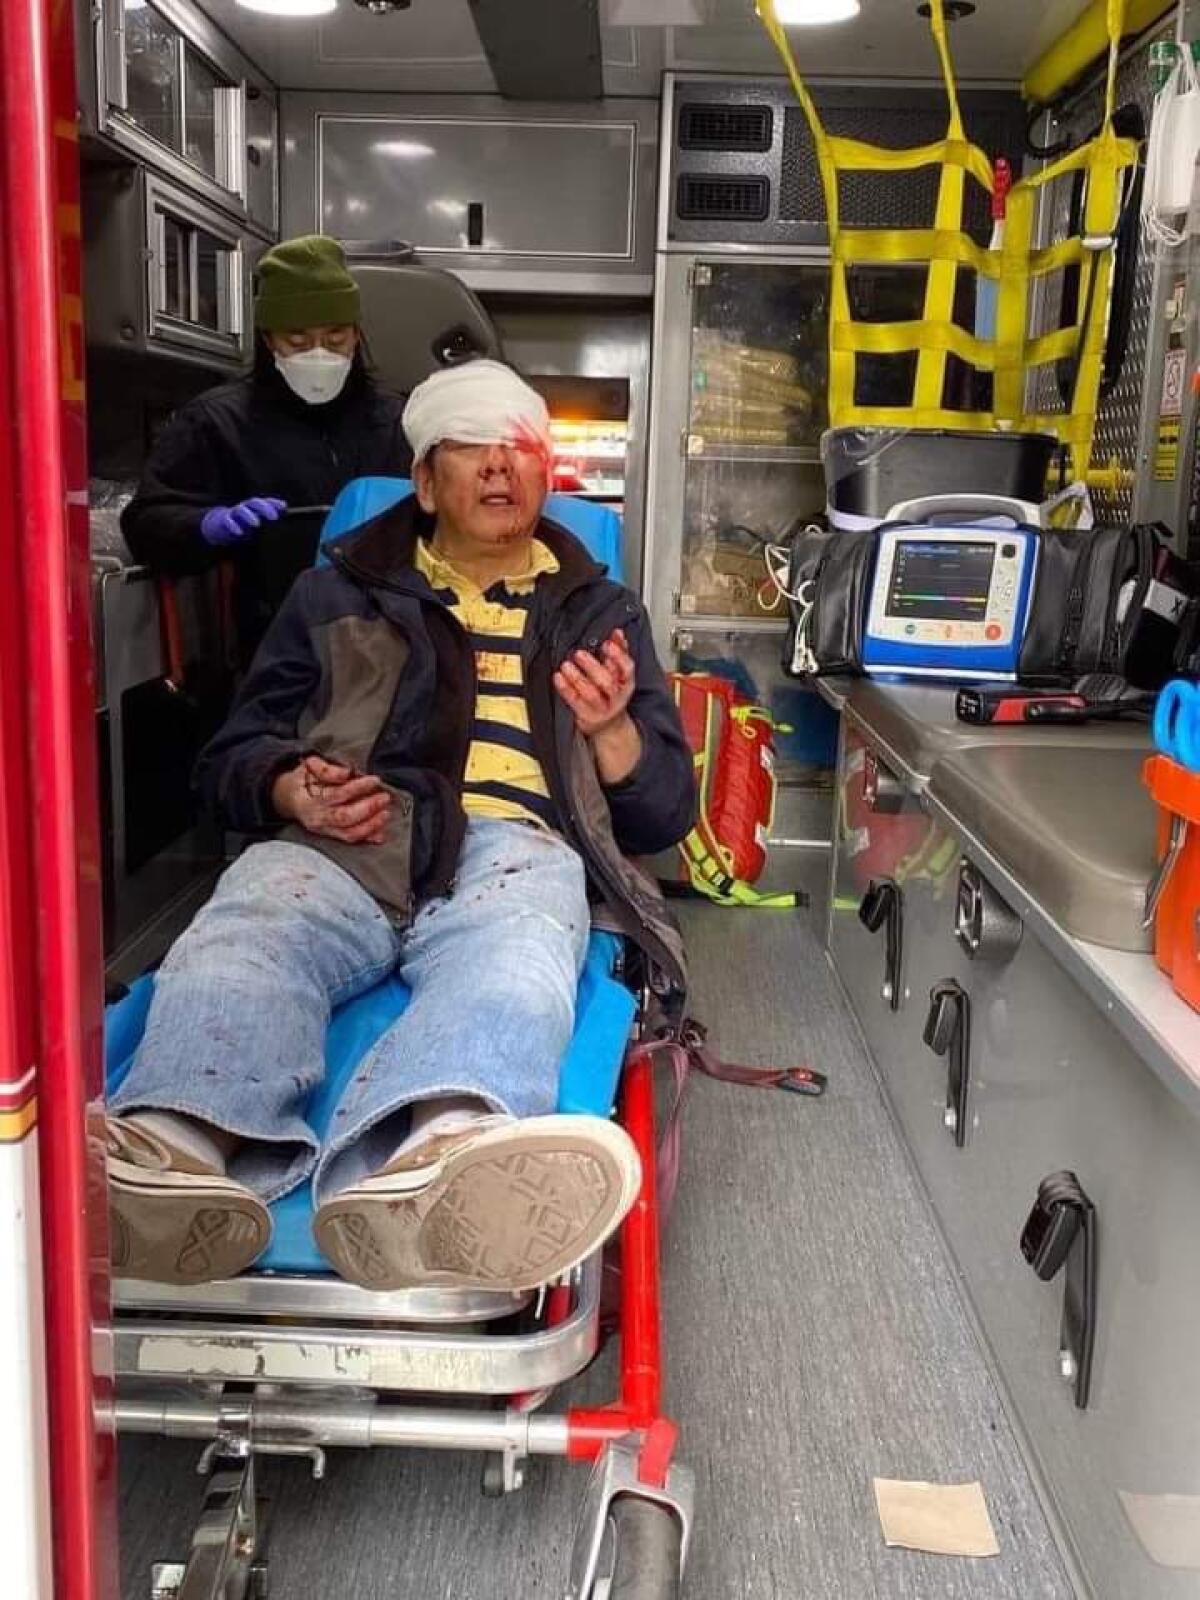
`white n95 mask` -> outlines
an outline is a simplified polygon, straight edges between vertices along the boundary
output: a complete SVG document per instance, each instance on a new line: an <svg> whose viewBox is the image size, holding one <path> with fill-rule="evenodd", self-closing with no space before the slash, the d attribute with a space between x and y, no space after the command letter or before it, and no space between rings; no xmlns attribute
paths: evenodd
<svg viewBox="0 0 1200 1600"><path fill-rule="evenodd" d="M274 357L276 367L291 390L303 401L312 405L326 403L336 398L344 387L352 367L352 358L317 347L311 350L291 355Z"/></svg>

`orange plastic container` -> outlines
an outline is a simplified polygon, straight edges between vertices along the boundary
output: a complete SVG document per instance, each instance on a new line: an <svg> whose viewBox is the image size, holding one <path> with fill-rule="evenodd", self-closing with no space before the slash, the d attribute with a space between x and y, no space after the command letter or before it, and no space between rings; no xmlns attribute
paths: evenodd
<svg viewBox="0 0 1200 1600"><path fill-rule="evenodd" d="M1159 808L1158 849L1160 861L1168 854L1175 819L1182 819L1187 829L1182 849L1159 900L1155 920L1154 956L1160 968L1170 977L1181 998L1200 1011L1200 772L1193 771L1160 754L1149 758L1143 770L1144 781Z"/></svg>

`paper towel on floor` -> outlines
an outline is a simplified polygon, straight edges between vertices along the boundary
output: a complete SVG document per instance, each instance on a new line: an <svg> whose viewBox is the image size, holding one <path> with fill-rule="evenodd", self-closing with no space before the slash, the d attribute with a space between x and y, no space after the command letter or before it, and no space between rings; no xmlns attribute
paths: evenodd
<svg viewBox="0 0 1200 1600"><path fill-rule="evenodd" d="M976 1557L998 1556L999 1547L979 1482L956 1485L874 1478L874 1491L886 1545L940 1554Z"/></svg>

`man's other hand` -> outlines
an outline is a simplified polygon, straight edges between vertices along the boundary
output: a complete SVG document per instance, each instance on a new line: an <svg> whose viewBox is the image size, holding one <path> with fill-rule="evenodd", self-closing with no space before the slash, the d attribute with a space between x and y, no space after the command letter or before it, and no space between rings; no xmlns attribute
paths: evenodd
<svg viewBox="0 0 1200 1600"><path fill-rule="evenodd" d="M272 805L281 818L299 823L307 831L348 843L384 844L393 798L378 776L357 774L353 769L311 755L276 779L272 791Z"/></svg>
<svg viewBox="0 0 1200 1600"><path fill-rule="evenodd" d="M554 676L555 689L572 713L580 732L591 742L600 776L606 786L620 783L631 774L641 755L641 735L628 710L635 686L635 665L622 629L615 629L597 654L581 649L565 660Z"/></svg>

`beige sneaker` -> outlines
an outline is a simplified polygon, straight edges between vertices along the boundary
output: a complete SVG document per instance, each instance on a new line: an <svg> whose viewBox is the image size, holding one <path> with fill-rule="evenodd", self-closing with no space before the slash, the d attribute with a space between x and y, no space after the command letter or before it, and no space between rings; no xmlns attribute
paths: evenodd
<svg viewBox="0 0 1200 1600"><path fill-rule="evenodd" d="M561 1276L593 1252L617 1227L640 1192L641 1170L636 1148L622 1127L592 1116L556 1115L521 1120L494 1116L437 1136L398 1157L382 1171L322 1203L314 1218L315 1241L340 1275L365 1287L384 1290L423 1286L517 1290L533 1288Z"/></svg>
<svg viewBox="0 0 1200 1600"><path fill-rule="evenodd" d="M266 1207L252 1192L214 1168L181 1151L125 1118L110 1115L106 1121L112 1266L116 1276L174 1284L192 1284L236 1276L250 1266L268 1246L272 1225Z"/></svg>

